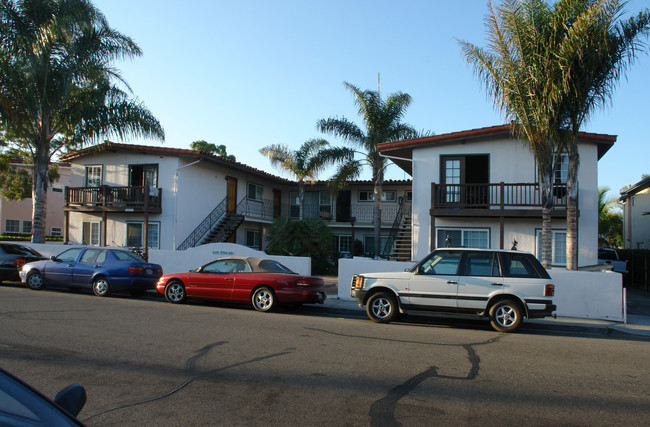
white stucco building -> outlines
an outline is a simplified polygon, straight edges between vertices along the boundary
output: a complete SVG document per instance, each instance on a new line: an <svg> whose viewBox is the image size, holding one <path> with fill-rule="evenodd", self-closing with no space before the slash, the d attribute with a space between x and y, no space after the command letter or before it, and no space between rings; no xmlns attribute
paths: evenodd
<svg viewBox="0 0 650 427"><path fill-rule="evenodd" d="M413 178L412 259L420 259L436 247L444 247L448 237L453 246L496 248L510 248L515 240L519 249L531 252L541 257L541 240L542 214L535 159L525 142L512 138L509 125L502 125L382 144L378 147ZM616 136L588 133L579 133L580 168L579 172L578 262L579 266L597 264L597 162L616 141ZM556 176L553 218L553 265L565 266L566 222L566 172L568 163L565 158Z"/></svg>
<svg viewBox="0 0 650 427"><path fill-rule="evenodd" d="M650 177L647 177L633 185L626 187L620 191L620 197L619 201L623 203L623 233L624 247L627 249L650 249Z"/></svg>

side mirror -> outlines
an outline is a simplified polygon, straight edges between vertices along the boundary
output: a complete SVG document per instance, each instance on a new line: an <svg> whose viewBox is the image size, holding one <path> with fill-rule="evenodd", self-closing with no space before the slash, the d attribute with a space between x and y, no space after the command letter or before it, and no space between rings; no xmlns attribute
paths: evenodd
<svg viewBox="0 0 650 427"><path fill-rule="evenodd" d="M57 257L53 255L50 257L51 262L52 261L56 261L54 262L58 261Z"/></svg>
<svg viewBox="0 0 650 427"><path fill-rule="evenodd" d="M87 396L84 387L78 384L72 384L57 393L53 401L72 415L76 417L79 413L85 404Z"/></svg>

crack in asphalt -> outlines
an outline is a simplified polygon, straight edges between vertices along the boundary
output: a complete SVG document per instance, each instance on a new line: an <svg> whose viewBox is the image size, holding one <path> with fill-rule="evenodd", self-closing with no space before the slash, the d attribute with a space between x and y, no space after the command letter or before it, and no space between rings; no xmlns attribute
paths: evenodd
<svg viewBox="0 0 650 427"><path fill-rule="evenodd" d="M280 352L254 358L222 367L210 370L202 374L195 374L196 362L208 354L213 348L230 343L227 341L220 341L205 346L197 351L195 355L186 361L183 378L180 382L166 390L150 397L133 402L124 404L117 407L104 410L83 419L84 422L104 414L160 400L168 397L178 392L194 381L198 379L204 378L229 369L285 355L291 353L287 351Z"/></svg>
<svg viewBox="0 0 650 427"><path fill-rule="evenodd" d="M410 393L425 380L435 378L459 380L465 381L477 379L480 368L480 357L477 353L474 347L491 344L500 340L502 336L500 335L492 339L486 341L467 344L446 344L405 340L390 340L394 342L424 345L451 347L462 347L467 353L467 358L470 363L470 369L465 377L450 376L438 374L438 367L434 366L429 367L424 371L408 379L403 383L393 388L382 398L376 401L370 406L369 415L371 420L370 425L374 427L395 427L403 425L395 418L395 411L399 401ZM328 334L350 338L380 341L386 341L386 338L371 337L358 335L336 333L316 328L305 328Z"/></svg>

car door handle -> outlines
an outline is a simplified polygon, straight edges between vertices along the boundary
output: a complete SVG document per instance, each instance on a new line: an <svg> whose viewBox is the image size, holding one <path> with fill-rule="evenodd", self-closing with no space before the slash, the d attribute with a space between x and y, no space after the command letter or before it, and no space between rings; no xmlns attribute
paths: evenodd
<svg viewBox="0 0 650 427"><path fill-rule="evenodd" d="M93 267L95 268L101 268L101 266L102 265L98 264Z"/></svg>
<svg viewBox="0 0 650 427"><path fill-rule="evenodd" d="M449 280L451 281L447 281L447 284L454 285L458 284L457 283L457 281L453 281Z"/></svg>
<svg viewBox="0 0 650 427"><path fill-rule="evenodd" d="M490 284L493 286L503 286L503 284L501 283L494 282Z"/></svg>
<svg viewBox="0 0 650 427"><path fill-rule="evenodd" d="M231 278L225 278L225 281L232 281L235 279Z"/></svg>

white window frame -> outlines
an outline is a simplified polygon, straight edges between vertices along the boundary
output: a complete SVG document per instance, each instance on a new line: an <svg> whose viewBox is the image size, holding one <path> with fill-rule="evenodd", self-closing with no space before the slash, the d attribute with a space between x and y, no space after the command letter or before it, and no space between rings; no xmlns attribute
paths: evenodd
<svg viewBox="0 0 650 427"><path fill-rule="evenodd" d="M442 226L440 227L436 227L435 232L436 240L436 248L446 248L446 243L444 238L441 242L438 236L439 236L439 231L455 231L460 232L461 236L461 241L460 243L452 241L453 247L468 247L480 249L490 249L491 243L491 229L488 227L446 227ZM466 240L468 237L466 233L473 233L475 232L486 233L486 246L468 246L468 242Z"/></svg>
<svg viewBox="0 0 650 427"><path fill-rule="evenodd" d="M336 235L336 249L338 253L343 254L350 254L351 252L353 242L352 241L352 236L349 234L345 235Z"/></svg>
<svg viewBox="0 0 650 427"><path fill-rule="evenodd" d="M248 182L247 187L247 196L248 200L263 202L263 195L264 187L260 185L253 182ZM254 189L255 194L251 195L251 189Z"/></svg>
<svg viewBox="0 0 650 427"><path fill-rule="evenodd" d="M551 229L552 255L552 266L566 266L566 229ZM541 247L542 243L542 229L537 228L535 233L536 241L535 239L536 256L541 263L542 260L542 251ZM558 245L558 238L563 235L564 237L563 245Z"/></svg>
<svg viewBox="0 0 650 427"><path fill-rule="evenodd" d="M99 246L101 243L101 221L82 221L82 244L93 246ZM88 237L88 241L84 241L83 230L84 224L89 223Z"/></svg>
<svg viewBox="0 0 650 427"><path fill-rule="evenodd" d="M20 220L16 219L5 219L5 233L18 234L20 233L20 227L21 225Z"/></svg>
<svg viewBox="0 0 650 427"><path fill-rule="evenodd" d="M363 190L358 192L358 201L362 203L369 202L374 202L374 190ZM396 191L392 190L387 191L382 191L382 202L393 203L397 201ZM362 194L365 195L365 198L362 198Z"/></svg>
<svg viewBox="0 0 650 427"><path fill-rule="evenodd" d="M150 221L148 224L148 249L160 249L160 227L161 223L158 221ZM143 248L144 246L143 234L144 234L144 221L127 221L125 226L126 228L125 243L128 244L128 231L129 225L140 225L140 244L137 248ZM156 240L154 241L152 245L152 237Z"/></svg>
<svg viewBox="0 0 650 427"><path fill-rule="evenodd" d="M51 227L50 230L50 236L55 237L60 237L63 235L62 231L62 227Z"/></svg>
<svg viewBox="0 0 650 427"><path fill-rule="evenodd" d="M260 240L260 231L255 229L246 229L245 232L245 244L246 246L254 249L258 249L259 248ZM252 236L253 243L249 245L249 236Z"/></svg>
<svg viewBox="0 0 650 427"><path fill-rule="evenodd" d="M33 225L31 220L22 220L21 223L21 233L23 234L27 234L31 235L32 233Z"/></svg>
<svg viewBox="0 0 650 427"><path fill-rule="evenodd" d="M86 187L98 187L102 185L103 181L103 165L86 165L85 168L84 178ZM98 170L98 176L96 175Z"/></svg>

